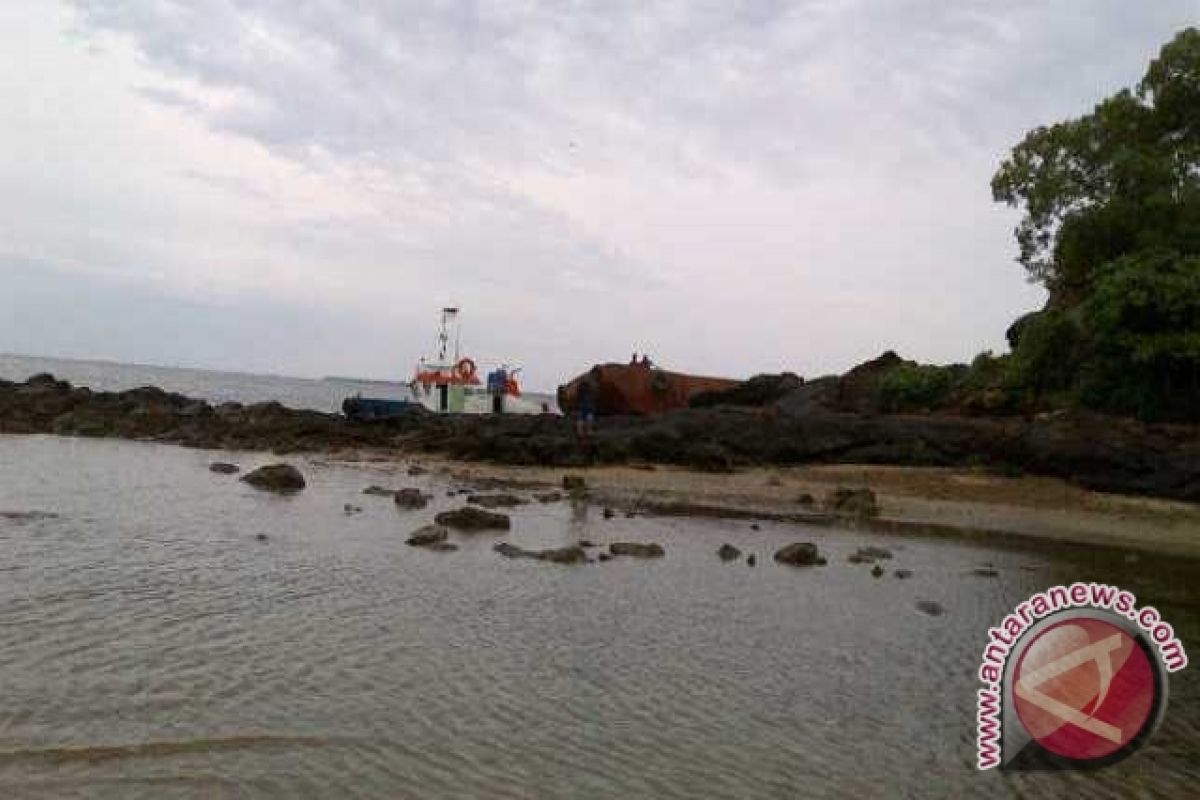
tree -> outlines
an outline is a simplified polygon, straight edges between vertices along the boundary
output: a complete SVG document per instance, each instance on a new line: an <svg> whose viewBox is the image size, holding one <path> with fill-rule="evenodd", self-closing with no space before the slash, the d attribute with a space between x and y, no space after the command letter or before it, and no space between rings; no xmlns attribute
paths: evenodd
<svg viewBox="0 0 1200 800"><path fill-rule="evenodd" d="M1026 212L1015 232L1022 262L1032 279L1047 285L1054 303L1071 306L1085 299L1101 266L1145 248L1170 248L1182 254L1200 253L1200 30L1188 27L1165 46L1135 90L1126 89L1105 100L1086 116L1031 131L1003 163L992 181L993 197Z"/></svg>

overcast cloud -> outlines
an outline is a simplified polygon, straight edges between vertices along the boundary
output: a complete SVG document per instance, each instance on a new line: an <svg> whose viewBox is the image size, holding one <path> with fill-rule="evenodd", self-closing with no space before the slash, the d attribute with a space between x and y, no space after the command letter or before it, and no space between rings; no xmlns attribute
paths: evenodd
<svg viewBox="0 0 1200 800"><path fill-rule="evenodd" d="M482 361L522 362L532 384L547 389L589 364L645 349L670 368L729 375L790 369L809 375L843 369L888 348L925 361L968 360L983 348L1001 350L1007 322L1044 299L1014 262L1013 213L991 202L988 182L1000 159L1028 128L1087 111L1101 97L1140 78L1146 63L1177 30L1200 20L1197 0L1129 0L702 2L219 2L10 2L0 8L0 350L291 373L406 377L446 302L464 306L466 342Z"/></svg>

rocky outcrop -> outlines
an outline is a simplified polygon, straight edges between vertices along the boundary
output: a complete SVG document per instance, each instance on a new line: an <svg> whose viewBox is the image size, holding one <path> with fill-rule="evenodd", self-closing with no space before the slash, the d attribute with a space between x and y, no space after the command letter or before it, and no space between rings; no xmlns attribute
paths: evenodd
<svg viewBox="0 0 1200 800"><path fill-rule="evenodd" d="M609 549L610 554L614 556L629 556L643 558L657 558L665 555L665 550L660 544L653 543L618 542L610 544Z"/></svg>
<svg viewBox="0 0 1200 800"><path fill-rule="evenodd" d="M1200 502L1200 426L1154 425L1080 410L1030 417L972 417L949 413L877 414L866 401L872 380L900 357L884 357L842 377L812 380L762 407L724 405L684 409L655 417L625 417L600 420L586 454L580 446L572 420L551 415L471 416L410 415L361 423L336 415L289 409L275 403L213 405L151 387L119 392L94 392L42 374L24 383L0 383L0 433L49 433L141 439L228 450L268 450L280 453L376 448L508 464L577 467L589 462L737 467L748 465L819 463L858 463L927 466L989 466L1003 471L1060 477L1087 488Z"/></svg>
<svg viewBox="0 0 1200 800"><path fill-rule="evenodd" d="M288 464L280 463L261 467L245 475L241 480L258 489L279 492L293 492L305 488L306 482L299 470Z"/></svg>
<svg viewBox="0 0 1200 800"><path fill-rule="evenodd" d="M820 554L816 545L808 542L798 542L783 547L774 554L774 560L779 563L794 566L803 566L826 565L826 559Z"/></svg>
<svg viewBox="0 0 1200 800"><path fill-rule="evenodd" d="M688 405L692 408L708 408L718 406L737 406L762 407L774 403L802 386L805 381L794 373L786 372L778 375L763 374L755 376L728 389L712 391L702 391L691 397Z"/></svg>
<svg viewBox="0 0 1200 800"><path fill-rule="evenodd" d="M510 517L504 514L487 511L473 506L467 506L462 508L440 513L435 516L435 522L440 525L459 530L471 532L489 530L508 530L512 527Z"/></svg>

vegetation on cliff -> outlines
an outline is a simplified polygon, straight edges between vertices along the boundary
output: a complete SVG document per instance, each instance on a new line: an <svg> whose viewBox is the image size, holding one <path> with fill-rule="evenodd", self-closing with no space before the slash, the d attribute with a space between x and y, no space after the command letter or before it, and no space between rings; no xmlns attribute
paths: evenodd
<svg viewBox="0 0 1200 800"><path fill-rule="evenodd" d="M1200 30L1191 27L1179 33L1150 64L1141 82L1102 101L1088 115L1031 131L1003 163L991 183L995 199L1024 210L1016 232L1022 265L1051 292L1045 310L1020 318L1008 331L1012 352L989 383L1014 410L1075 405L1155 420L1200 421Z"/></svg>

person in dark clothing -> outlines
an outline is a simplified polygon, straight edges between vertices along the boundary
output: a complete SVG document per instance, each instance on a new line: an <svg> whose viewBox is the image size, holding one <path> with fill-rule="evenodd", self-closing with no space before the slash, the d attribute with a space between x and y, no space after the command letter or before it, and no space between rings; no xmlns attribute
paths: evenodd
<svg viewBox="0 0 1200 800"><path fill-rule="evenodd" d="M581 382L578 389L576 398L577 410L577 417L576 428L580 439L586 442L589 438L593 430L595 415L596 388L589 377Z"/></svg>

